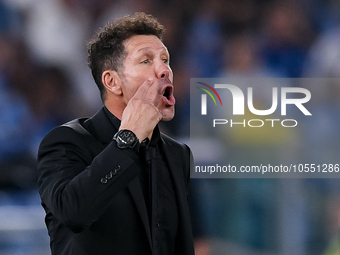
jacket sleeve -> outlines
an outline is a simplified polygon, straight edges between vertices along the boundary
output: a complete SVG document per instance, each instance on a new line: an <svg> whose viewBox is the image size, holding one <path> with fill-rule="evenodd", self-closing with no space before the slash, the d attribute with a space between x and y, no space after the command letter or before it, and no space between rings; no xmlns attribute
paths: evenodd
<svg viewBox="0 0 340 255"><path fill-rule="evenodd" d="M101 216L110 205L113 198L118 192L126 187L142 170L142 166L138 156L132 149L120 150L113 141L95 157L91 153L89 145L83 137L72 129L68 127L61 126L55 129L48 134L41 143L38 154L38 176L39 192L42 200L42 204L47 213L51 213L55 217L63 224L68 227L74 232L80 232L89 226Z"/></svg>

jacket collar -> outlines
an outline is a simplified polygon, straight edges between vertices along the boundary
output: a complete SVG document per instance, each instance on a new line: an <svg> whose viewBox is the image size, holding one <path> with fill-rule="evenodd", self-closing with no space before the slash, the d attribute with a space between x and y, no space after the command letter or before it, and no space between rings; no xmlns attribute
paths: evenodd
<svg viewBox="0 0 340 255"><path fill-rule="evenodd" d="M105 111L108 111L105 107L104 105L97 113L90 118L85 121L83 125L90 133L102 143L105 145L109 144L111 142L114 135L118 130L119 129L120 121L115 116L111 114L118 121L118 125L113 125Z"/></svg>

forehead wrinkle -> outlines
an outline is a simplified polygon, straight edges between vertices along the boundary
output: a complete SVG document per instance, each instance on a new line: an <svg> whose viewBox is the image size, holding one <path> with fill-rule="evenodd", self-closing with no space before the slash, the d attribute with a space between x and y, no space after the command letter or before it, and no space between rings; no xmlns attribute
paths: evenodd
<svg viewBox="0 0 340 255"><path fill-rule="evenodd" d="M148 47L144 47L137 50L137 52L151 51L155 51L154 50L152 47L146 46ZM158 47L160 48L155 50L157 51L163 51L163 50L167 52L167 48L165 46L160 46L162 47Z"/></svg>
<svg viewBox="0 0 340 255"><path fill-rule="evenodd" d="M158 40L154 41L152 37L146 36L148 37L144 39L146 40L137 41L134 39L138 36L131 38L125 42L125 50L127 54L126 59L133 60L138 58L143 54L166 54L169 59L170 55L166 47L157 37L153 38Z"/></svg>

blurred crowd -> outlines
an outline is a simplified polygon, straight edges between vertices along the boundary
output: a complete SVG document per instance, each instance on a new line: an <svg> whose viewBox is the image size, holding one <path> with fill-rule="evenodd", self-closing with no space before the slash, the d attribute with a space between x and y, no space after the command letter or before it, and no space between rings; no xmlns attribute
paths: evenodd
<svg viewBox="0 0 340 255"><path fill-rule="evenodd" d="M199 77L281 77L286 78L327 77L340 78L340 0L334 0L0 0L0 190L36 188L35 159L40 141L52 128L76 117L92 116L100 107L101 103L98 89L92 79L90 71L86 64L87 52L86 44L98 27L123 15L141 11L153 14L166 28L164 42L170 52L174 79L176 102L176 118L162 127L164 132L176 137L189 137L189 90L190 78ZM258 204L245 195L243 202L249 211L255 210L253 217L259 216L264 222L266 208L263 204L263 195L273 182L257 184L249 182L242 186L250 189L253 185L265 189L258 197ZM266 243L264 235L267 226L258 228L254 222L254 226L248 234L251 238L245 241L246 245L253 246L258 249L274 249L273 245ZM340 90L330 92L334 101L329 102L329 108L339 104ZM226 192L230 192L235 183L228 181L229 185ZM204 184L207 189L206 196L212 189L207 188L212 182ZM291 186L300 189L293 182ZM238 206L233 212L237 215ZM205 230L196 230L199 234ZM326 105L325 113L329 110ZM319 250L324 248L321 244Z"/></svg>

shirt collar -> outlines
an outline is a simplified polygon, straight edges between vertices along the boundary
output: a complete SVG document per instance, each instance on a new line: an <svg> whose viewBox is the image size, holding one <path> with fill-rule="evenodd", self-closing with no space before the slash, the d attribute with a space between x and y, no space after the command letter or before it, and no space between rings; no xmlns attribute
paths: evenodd
<svg viewBox="0 0 340 255"><path fill-rule="evenodd" d="M117 130L119 129L121 121L106 108L106 106L104 106L104 111L107 116L112 124L115 128Z"/></svg>

